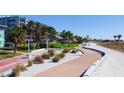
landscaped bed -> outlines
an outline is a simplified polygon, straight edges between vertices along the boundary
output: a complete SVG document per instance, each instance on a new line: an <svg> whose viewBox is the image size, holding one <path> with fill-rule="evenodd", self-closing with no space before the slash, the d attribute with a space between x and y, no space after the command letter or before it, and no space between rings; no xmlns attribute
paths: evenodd
<svg viewBox="0 0 124 93"><path fill-rule="evenodd" d="M78 44L74 43L65 44L54 42L56 43L49 43L49 48L61 48L59 49L64 48L74 48L78 46ZM28 52L28 45L26 44L24 45L22 45L18 46L18 47L17 51L22 52ZM41 47L34 47L32 43L30 49L33 50L42 48L46 48L46 45L45 45Z"/></svg>
<svg viewBox="0 0 124 93"><path fill-rule="evenodd" d="M44 70L57 65L60 64L61 64L68 61L78 57L79 56L73 56L77 53L76 52L72 53L71 51L75 49L68 48L64 48L66 49L55 49L53 50L51 49L47 51L44 50L40 51L42 50L37 51L35 51L39 53L35 53L35 55L32 54L32 59L30 59L22 64L20 64L15 67L11 69L11 71L10 76L8 73L7 75L5 74L3 74L3 76L6 75L5 76L9 75L9 76L13 77L20 76L27 76L27 74L25 75L22 74L24 73L28 73L28 75L33 76L35 75L31 73L34 73L35 71L35 74L39 72L40 71L42 71L42 68ZM11 52L4 50L5 51L1 50L2 51L1 54L6 55L8 56L5 58L13 57L19 55L20 53L15 54L12 52ZM30 75L29 73L30 71ZM36 70L33 70L34 69Z"/></svg>
<svg viewBox="0 0 124 93"><path fill-rule="evenodd" d="M69 51L65 53L62 52L68 49L64 49L64 50L56 54L53 50L49 50L48 52L41 55L39 55L35 57L31 60L30 59L27 63L19 65L14 68L13 69L11 74L9 75L13 77L18 76L33 76L40 72L41 72L50 68L58 65L69 61L74 59L80 57L80 56L75 55L79 53L70 53L70 51ZM42 56L45 55L45 57ZM48 56L50 57L47 57Z"/></svg>
<svg viewBox="0 0 124 93"><path fill-rule="evenodd" d="M35 76L37 74L46 70L54 67L64 63L68 62L77 58L79 58L82 53L81 52L77 52L76 54L69 53L65 54L65 57L61 59L57 62L53 62L52 59L46 59L48 60L45 59L43 64L34 64L30 67L26 69L28 70L20 73L20 77L28 77Z"/></svg>

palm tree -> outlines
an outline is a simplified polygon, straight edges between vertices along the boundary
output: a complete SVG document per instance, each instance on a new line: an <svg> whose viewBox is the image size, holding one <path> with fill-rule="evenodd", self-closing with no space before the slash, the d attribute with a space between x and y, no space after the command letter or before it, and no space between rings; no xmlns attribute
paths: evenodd
<svg viewBox="0 0 124 93"><path fill-rule="evenodd" d="M54 31L53 33L54 29L52 27L48 26L45 25L43 28L44 33L43 31L43 37L45 38L47 50L48 48L49 41L50 41L54 38L52 38L54 35Z"/></svg>
<svg viewBox="0 0 124 93"><path fill-rule="evenodd" d="M116 35L113 36L115 40L116 41L117 36Z"/></svg>
<svg viewBox="0 0 124 93"><path fill-rule="evenodd" d="M16 26L16 27L9 29L9 36L8 36L10 41L14 43L14 53L16 53L18 44L24 42L25 38L25 30L21 28L23 27L20 27Z"/></svg>
<svg viewBox="0 0 124 93"><path fill-rule="evenodd" d="M75 37L77 41L78 44L81 44L83 42L83 38L81 36L77 36L77 34Z"/></svg>
<svg viewBox="0 0 124 93"><path fill-rule="evenodd" d="M118 36L117 34L118 41L120 41L120 39L122 36L120 33Z"/></svg>
<svg viewBox="0 0 124 93"><path fill-rule="evenodd" d="M86 38L87 42L90 40L89 35L86 35Z"/></svg>
<svg viewBox="0 0 124 93"><path fill-rule="evenodd" d="M66 34L67 40L73 40L74 37L72 32L71 31L67 31Z"/></svg>
<svg viewBox="0 0 124 93"><path fill-rule="evenodd" d="M47 31L49 34L49 36L48 36L50 40L50 41L54 41L56 38L57 33L55 29L53 27L49 26L47 27Z"/></svg>
<svg viewBox="0 0 124 93"><path fill-rule="evenodd" d="M43 41L46 41L47 40L50 33L48 31L48 27L45 25L43 25L42 30L42 37Z"/></svg>
<svg viewBox="0 0 124 93"><path fill-rule="evenodd" d="M27 25L25 27L27 31L28 38L31 38L32 37L35 25L36 24L32 21L29 21Z"/></svg>
<svg viewBox="0 0 124 93"><path fill-rule="evenodd" d="M66 39L67 38L66 33L66 31L64 29L61 33L60 31L60 36L62 39Z"/></svg>
<svg viewBox="0 0 124 93"><path fill-rule="evenodd" d="M32 39L34 44L33 46L35 49L35 42L36 44L39 48L39 44L40 44L43 33L42 28L43 27L41 23L32 21L29 21L29 22L26 27L27 27L27 33L28 39Z"/></svg>
<svg viewBox="0 0 124 93"><path fill-rule="evenodd" d="M67 31L63 30L64 31L60 32L60 37L62 37L62 39L67 40L73 40L74 37L72 32L71 31Z"/></svg>
<svg viewBox="0 0 124 93"><path fill-rule="evenodd" d="M60 32L60 36L62 40L61 44L62 42L64 44L66 42L68 45L69 48L69 41L74 41L74 37L72 32L71 31L67 31L63 30L64 31ZM63 45L63 46L64 46L65 45Z"/></svg>
<svg viewBox="0 0 124 93"><path fill-rule="evenodd" d="M35 25L35 30L34 34L35 36L35 40L38 46L39 46L42 34L43 34L42 31L42 25L41 24L37 22Z"/></svg>

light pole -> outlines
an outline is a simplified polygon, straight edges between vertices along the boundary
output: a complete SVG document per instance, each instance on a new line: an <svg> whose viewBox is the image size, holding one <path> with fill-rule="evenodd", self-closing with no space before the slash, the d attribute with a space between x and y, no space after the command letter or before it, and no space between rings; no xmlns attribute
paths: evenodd
<svg viewBox="0 0 124 93"><path fill-rule="evenodd" d="M69 49L69 43L68 34L67 36L67 45Z"/></svg>
<svg viewBox="0 0 124 93"><path fill-rule="evenodd" d="M30 53L30 42L28 38L28 53Z"/></svg>
<svg viewBox="0 0 124 93"><path fill-rule="evenodd" d="M47 52L48 50L48 43L49 45L48 37L47 39Z"/></svg>
<svg viewBox="0 0 124 93"><path fill-rule="evenodd" d="M77 38L74 38L75 43L77 44Z"/></svg>
<svg viewBox="0 0 124 93"><path fill-rule="evenodd" d="M46 40L46 49L48 53L49 43L49 35L47 31L46 33L46 37L47 35Z"/></svg>
<svg viewBox="0 0 124 93"><path fill-rule="evenodd" d="M30 39L28 39L28 59L31 59L32 57L30 49Z"/></svg>

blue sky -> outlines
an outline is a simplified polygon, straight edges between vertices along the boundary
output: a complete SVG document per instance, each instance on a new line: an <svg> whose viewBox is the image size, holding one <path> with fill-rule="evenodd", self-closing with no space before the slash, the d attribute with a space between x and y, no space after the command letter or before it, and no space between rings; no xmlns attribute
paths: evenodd
<svg viewBox="0 0 124 93"><path fill-rule="evenodd" d="M96 16L88 15L90 16L85 15L81 16L73 15L74 16L70 15L60 15L62 16L58 15L31 15L33 16L28 15L26 16L24 16L28 19L29 19L40 22L44 24L46 24L52 26L59 32L65 29L65 30L72 31L73 33L84 37L84 36L88 35L92 38L105 39L112 39L114 34L122 34L123 38L124 36L124 16Z"/></svg>

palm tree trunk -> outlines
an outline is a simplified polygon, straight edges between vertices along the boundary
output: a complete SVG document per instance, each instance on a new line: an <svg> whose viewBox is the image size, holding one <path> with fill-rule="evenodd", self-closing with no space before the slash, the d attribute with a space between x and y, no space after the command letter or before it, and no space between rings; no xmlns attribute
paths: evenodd
<svg viewBox="0 0 124 93"><path fill-rule="evenodd" d="M14 52L16 55L17 47L17 43L15 41Z"/></svg>
<svg viewBox="0 0 124 93"><path fill-rule="evenodd" d="M14 52L16 55L17 47L17 38L15 38L15 41Z"/></svg>

